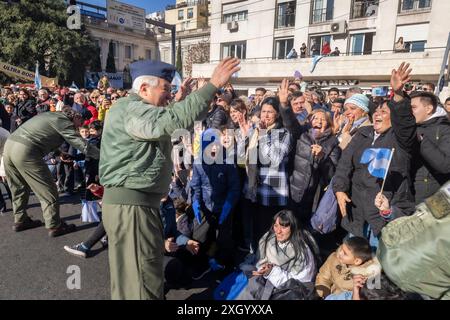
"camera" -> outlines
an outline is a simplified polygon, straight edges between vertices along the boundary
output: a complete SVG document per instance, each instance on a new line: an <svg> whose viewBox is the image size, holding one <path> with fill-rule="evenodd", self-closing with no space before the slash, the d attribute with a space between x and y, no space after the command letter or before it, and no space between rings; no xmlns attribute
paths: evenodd
<svg viewBox="0 0 450 320"><path fill-rule="evenodd" d="M388 96L388 89L390 89L386 86L382 86L380 87L376 87L372 88L372 96L375 97L384 97Z"/></svg>

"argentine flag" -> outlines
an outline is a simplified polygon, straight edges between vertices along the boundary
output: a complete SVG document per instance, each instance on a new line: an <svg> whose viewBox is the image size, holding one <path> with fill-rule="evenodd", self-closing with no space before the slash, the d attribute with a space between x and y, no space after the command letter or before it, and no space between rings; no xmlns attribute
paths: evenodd
<svg viewBox="0 0 450 320"><path fill-rule="evenodd" d="M41 78L39 72L39 62L36 63L35 77L34 84L35 84L35 88L38 90L40 90L42 87L41 82Z"/></svg>
<svg viewBox="0 0 450 320"><path fill-rule="evenodd" d="M360 163L365 164L369 164L368 169L369 173L373 176L378 178L385 179L387 172L389 168L392 155L392 150L385 148L367 148L363 153Z"/></svg>

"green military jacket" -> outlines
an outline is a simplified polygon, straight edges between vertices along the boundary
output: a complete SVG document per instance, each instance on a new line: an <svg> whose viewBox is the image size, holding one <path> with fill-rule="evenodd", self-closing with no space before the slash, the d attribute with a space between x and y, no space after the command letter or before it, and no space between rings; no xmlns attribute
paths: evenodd
<svg viewBox="0 0 450 320"><path fill-rule="evenodd" d="M162 196L166 195L171 179L172 167L171 150L172 152L171 135L177 129L188 128L193 125L194 121L205 116L209 107L209 103L218 89L210 83L203 88L191 94L184 100L167 107L157 107L144 102L138 94L131 94L127 97L119 100L109 111L105 121L102 137L102 145L100 159L100 182L105 188L103 202L109 204L151 205L158 204Z"/></svg>
<svg viewBox="0 0 450 320"><path fill-rule="evenodd" d="M57 149L66 141L75 148L79 150L87 156L98 159L99 157L99 151L97 147L89 144L79 136L72 121L61 112L46 112L32 118L23 124L10 135L9 139L23 144L29 146L36 152L38 157L42 158L49 153Z"/></svg>

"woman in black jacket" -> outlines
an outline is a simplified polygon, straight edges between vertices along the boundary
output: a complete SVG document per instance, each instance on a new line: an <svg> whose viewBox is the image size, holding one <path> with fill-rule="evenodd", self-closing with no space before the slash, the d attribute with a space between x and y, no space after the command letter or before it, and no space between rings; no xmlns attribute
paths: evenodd
<svg viewBox="0 0 450 320"><path fill-rule="evenodd" d="M346 149L344 150L333 180L333 188L343 217L342 223L343 228L353 235L369 238L372 247L376 247L381 230L388 221L414 212L414 199L410 189L411 183L410 171L411 165L411 154L415 141L415 121L408 106L410 102L397 92L410 80L409 73L402 66L398 70L394 70L391 77L391 85L395 94L393 99L388 102L381 103L376 109L373 115L373 127L360 128ZM369 148L382 148L395 149L385 182L383 194L390 202L391 208L382 212L375 206L374 199L379 197L381 186L384 180L373 176L369 172L367 163L360 163L364 151ZM394 115L391 119L391 112L394 109L403 114L403 124L401 128L396 125L397 119Z"/></svg>
<svg viewBox="0 0 450 320"><path fill-rule="evenodd" d="M37 114L35 101L32 99L28 91L22 88L19 92L19 101L16 107L18 119L16 121L18 126L19 126Z"/></svg>
<svg viewBox="0 0 450 320"><path fill-rule="evenodd" d="M331 117L329 113L322 109L315 109L308 117L310 127L307 131L307 126L302 126L295 120L295 116L291 109L283 108L281 114L286 128L293 134L296 141L296 145L293 168L293 173L290 179L290 193L292 201L292 208L299 220L305 225L309 224L313 207L314 198L318 187L322 190L329 184L334 174L341 152L338 139L334 136L332 131L333 125Z"/></svg>

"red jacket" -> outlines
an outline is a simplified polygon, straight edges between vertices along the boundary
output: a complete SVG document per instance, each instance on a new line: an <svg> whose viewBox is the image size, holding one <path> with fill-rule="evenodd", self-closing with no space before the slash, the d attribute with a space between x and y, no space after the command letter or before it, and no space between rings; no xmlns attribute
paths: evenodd
<svg viewBox="0 0 450 320"><path fill-rule="evenodd" d="M331 53L331 48L329 44L324 44L322 48L322 53L320 54L324 55L327 55Z"/></svg>
<svg viewBox="0 0 450 320"><path fill-rule="evenodd" d="M85 102L84 106L91 112L92 116L90 119L85 121L84 124L84 125L88 125L93 122L93 121L98 120L98 112L96 108L94 106L90 105L86 102Z"/></svg>

